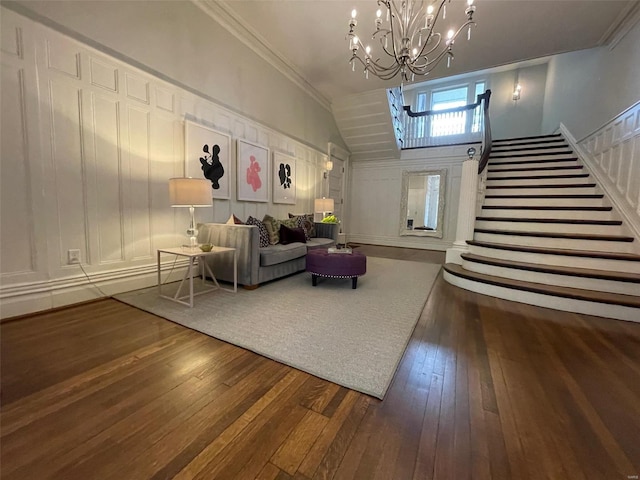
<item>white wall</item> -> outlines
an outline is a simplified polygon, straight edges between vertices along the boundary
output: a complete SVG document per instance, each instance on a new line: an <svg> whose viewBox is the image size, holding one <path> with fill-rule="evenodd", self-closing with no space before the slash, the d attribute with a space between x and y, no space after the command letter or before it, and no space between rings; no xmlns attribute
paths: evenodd
<svg viewBox="0 0 640 480"><path fill-rule="evenodd" d="M587 50L562 54L551 58L547 76L547 86L544 101L543 133L552 133L563 123L576 139L580 140L597 129L640 100L640 22L612 49L606 46Z"/></svg>
<svg viewBox="0 0 640 480"><path fill-rule="evenodd" d="M345 146L329 109L324 107L220 25L192 2L187 0L171 1L105 0L91 1L69 0L29 0L9 3L10 7L62 29L84 42L148 71L216 102L284 134L323 151L329 141Z"/></svg>
<svg viewBox="0 0 640 480"><path fill-rule="evenodd" d="M352 162L349 189L349 206L347 241L384 245L445 251L452 245L455 238L462 163L467 157L466 152L468 145L452 147L439 147L403 151L401 159ZM411 236L400 236L402 177L402 171L437 170L446 169L445 199L442 238Z"/></svg>
<svg viewBox="0 0 640 480"><path fill-rule="evenodd" d="M78 265L67 265L67 250L79 248L84 269L107 294L155 284L155 249L181 244L188 221L188 210L169 208L168 178L184 175L184 121L185 117L230 135L252 141L296 158L297 204L285 205L236 201L235 166L231 172L231 200L215 200L212 209L197 209L197 220L225 222L231 213L245 219L249 214L261 218L266 213L285 218L288 212L312 212L313 199L322 192L322 171L327 154L305 144L224 107L160 79L2 7L1 26L2 37L1 200L0 296L3 318L99 297L100 293L88 283Z"/></svg>

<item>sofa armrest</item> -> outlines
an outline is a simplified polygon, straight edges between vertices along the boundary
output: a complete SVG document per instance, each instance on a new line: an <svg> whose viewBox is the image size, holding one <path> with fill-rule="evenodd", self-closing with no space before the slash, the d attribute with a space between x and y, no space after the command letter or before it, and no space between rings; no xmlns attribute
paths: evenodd
<svg viewBox="0 0 640 480"><path fill-rule="evenodd" d="M210 243L216 246L231 247L237 249L238 263L238 283L244 285L258 285L259 256L259 236L258 227L251 225L232 225L213 223L198 224L198 243ZM215 255L207 257L207 261L217 279L233 282L233 255Z"/></svg>
<svg viewBox="0 0 640 480"><path fill-rule="evenodd" d="M339 230L339 224L331 223L313 222L315 223L316 237L323 238L329 238L337 242Z"/></svg>

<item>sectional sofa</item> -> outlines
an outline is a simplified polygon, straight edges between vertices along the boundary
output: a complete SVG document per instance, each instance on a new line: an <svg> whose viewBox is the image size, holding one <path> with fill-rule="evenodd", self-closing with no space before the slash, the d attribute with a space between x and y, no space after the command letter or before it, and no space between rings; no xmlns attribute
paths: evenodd
<svg viewBox="0 0 640 480"><path fill-rule="evenodd" d="M233 247L237 249L238 259L238 283L248 289L255 288L262 283L305 270L305 259L307 250L315 248L327 248L336 244L338 229L338 224L315 223L315 235L304 242L296 242L285 244L280 243L261 247L259 228L254 225L206 223L198 225L198 243L210 243L217 246ZM217 279L233 283L233 255L215 255L207 257L207 261Z"/></svg>

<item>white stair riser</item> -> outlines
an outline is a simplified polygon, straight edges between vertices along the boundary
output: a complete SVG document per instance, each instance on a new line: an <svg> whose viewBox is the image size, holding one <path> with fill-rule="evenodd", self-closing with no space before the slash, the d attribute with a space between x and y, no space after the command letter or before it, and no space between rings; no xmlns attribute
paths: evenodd
<svg viewBox="0 0 640 480"><path fill-rule="evenodd" d="M530 246L552 248L582 250L623 253L637 253L635 249L634 242L624 242L558 238L536 237L516 235L483 233L475 232L474 239L479 241L495 243L502 243L510 245Z"/></svg>
<svg viewBox="0 0 640 480"><path fill-rule="evenodd" d="M590 257L579 257L567 255L541 254L542 253L523 252L499 249L470 245L469 252L478 255L492 258L544 265L571 267L576 267L615 272L626 272L640 275L640 262L621 260L606 259Z"/></svg>
<svg viewBox="0 0 640 480"><path fill-rule="evenodd" d="M555 146L552 148L545 149L533 148L529 148L529 146L511 146L511 148L502 147L498 146L494 149L492 145L491 157L511 154L514 155L532 155L536 156L542 154L548 155L565 154L568 150L571 154L571 148L564 146ZM521 150L521 148L526 148L525 150Z"/></svg>
<svg viewBox="0 0 640 480"><path fill-rule="evenodd" d="M506 205L523 206L547 206L551 205L556 206L604 206L603 198L550 198L499 198L490 198L485 196L484 204L489 206L498 205L502 206ZM487 192L486 195L493 195L493 192Z"/></svg>
<svg viewBox="0 0 640 480"><path fill-rule="evenodd" d="M594 232L606 235L626 235L627 231L620 225L594 225L572 224L565 223L561 224L545 223L513 222L486 220L478 220L475 223L476 228L502 230L506 230L522 232L549 232L585 234L590 234Z"/></svg>
<svg viewBox="0 0 640 480"><path fill-rule="evenodd" d="M509 171L502 171L488 170L487 176L491 178L492 180L507 177L518 177L522 178L534 175L544 177L544 176L567 175L576 175L574 174L588 173L582 169L569 169L564 168L556 170L531 170ZM540 183L544 183L544 178L538 179Z"/></svg>
<svg viewBox="0 0 640 480"><path fill-rule="evenodd" d="M492 153L488 162L489 168L492 168L493 164L508 161L529 161L552 160L567 160L576 158L576 153L547 153L536 155L527 154L522 152L514 152L510 154L506 152L497 154Z"/></svg>
<svg viewBox="0 0 640 480"><path fill-rule="evenodd" d="M578 195L589 194L594 194L603 193L595 187L573 187L563 188L561 187L557 188L549 187L551 188L539 187L538 188L532 187L526 188L487 188L486 191L489 194L504 195L545 195L568 194Z"/></svg>
<svg viewBox="0 0 640 480"><path fill-rule="evenodd" d="M512 179L499 178L495 179L488 179L486 182L486 186L513 186L528 185L536 187L540 185L563 185L567 184L570 185L591 183L595 182L589 177L578 177L574 178L553 178L531 179L528 178Z"/></svg>
<svg viewBox="0 0 640 480"><path fill-rule="evenodd" d="M592 220L618 220L619 218L611 211L600 211L562 210L523 210L506 208L504 209L482 209L480 216L519 218L540 218L563 219Z"/></svg>
<svg viewBox="0 0 640 480"><path fill-rule="evenodd" d="M470 291L507 300L559 310L579 313L636 322L640 322L640 309L629 307L571 299L511 289L460 278L445 271L443 277L449 283Z"/></svg>
<svg viewBox="0 0 640 480"><path fill-rule="evenodd" d="M514 168L533 168L556 167L569 167L577 165L581 164L576 160L557 161L551 162L539 162L522 164L518 163L515 164L511 163L502 164L501 161L496 160L494 161L490 161L488 165L488 171L499 169ZM512 159L518 161L520 159Z"/></svg>
<svg viewBox="0 0 640 480"><path fill-rule="evenodd" d="M640 284L600 279L554 274L537 272L485 264L471 261L463 260L462 267L467 270L479 273L517 280L549 285L621 294L628 295L636 295L640 288Z"/></svg>
<svg viewBox="0 0 640 480"><path fill-rule="evenodd" d="M564 141L548 141L537 143L528 143L524 140L519 142L507 143L497 141L493 141L492 149L501 149L499 150L514 148L522 148L547 147L556 147L560 148L562 147L570 149L570 146Z"/></svg>

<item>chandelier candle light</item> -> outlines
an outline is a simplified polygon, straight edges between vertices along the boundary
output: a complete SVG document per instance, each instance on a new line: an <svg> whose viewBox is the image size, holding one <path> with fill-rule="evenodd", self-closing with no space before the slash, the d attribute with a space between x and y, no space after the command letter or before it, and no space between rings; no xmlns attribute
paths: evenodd
<svg viewBox="0 0 640 480"><path fill-rule="evenodd" d="M349 47L352 52L350 62L354 72L357 59L364 67L364 74L367 79L370 72L383 80L389 80L400 74L402 81L414 80L415 75L423 76L429 74L446 56L448 68L454 56L452 51L455 40L462 31L467 27L467 39L470 39L471 27L476 25L472 18L475 11L474 0L467 0L465 9L466 21L456 30L450 29L444 39L442 34L435 30L440 18L446 19L446 4L452 0L435 0L430 4L422 0L378 0L378 5L386 7L386 21L383 21L383 9L378 9L376 13L375 28L371 39L379 39L380 45L385 54L391 58L391 62L386 66L380 58L374 59L371 47L365 46L355 32L357 11L353 10L349 25Z"/></svg>

